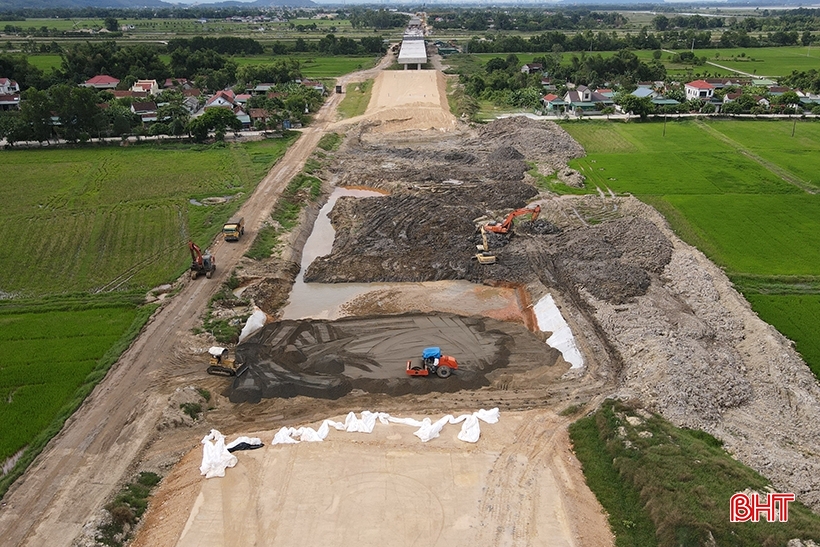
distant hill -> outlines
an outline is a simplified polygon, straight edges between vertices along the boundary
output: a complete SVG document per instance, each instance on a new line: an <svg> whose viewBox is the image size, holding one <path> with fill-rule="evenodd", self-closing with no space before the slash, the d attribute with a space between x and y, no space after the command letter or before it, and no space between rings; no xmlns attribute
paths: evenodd
<svg viewBox="0 0 820 547"><path fill-rule="evenodd" d="M95 8L172 8L187 7L188 5L170 3L159 0L0 0L0 11L7 11L27 9L82 8L90 7ZM199 5L216 8L257 8L286 6L291 7L315 7L319 6L311 0L257 0L253 2L228 1L212 3L208 2L200 2Z"/></svg>

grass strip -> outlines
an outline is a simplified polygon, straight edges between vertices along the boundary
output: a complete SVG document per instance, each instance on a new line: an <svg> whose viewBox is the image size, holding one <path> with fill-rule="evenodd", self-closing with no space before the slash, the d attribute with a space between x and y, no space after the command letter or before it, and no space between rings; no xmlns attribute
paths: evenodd
<svg viewBox="0 0 820 547"><path fill-rule="evenodd" d="M111 517L111 521L98 529L99 533L97 540L103 544L112 547L119 547L125 544L130 538L133 525L137 523L147 509L150 495L152 490L161 480L160 476L152 472L143 471L134 480L125 485L112 502L105 506Z"/></svg>
<svg viewBox="0 0 820 547"><path fill-rule="evenodd" d="M576 455L582 463L586 481L608 514L609 525L616 537L616 545L620 547L642 547L656 546L655 527L642 505L639 494L620 477L606 448L606 443L600 433L597 420L604 415L600 410L597 414L585 417L572 424L569 430Z"/></svg>
<svg viewBox="0 0 820 547"><path fill-rule="evenodd" d="M292 229L296 225L300 211L308 202L315 201L321 193L322 180L304 173L298 173L290 182L278 200L271 215L272 223L260 229L251 247L245 256L255 260L267 258L271 255L271 250L277 245L282 234Z"/></svg>
<svg viewBox="0 0 820 547"><path fill-rule="evenodd" d="M337 111L344 118L352 118L364 114L370 101L372 93L373 79L355 84L349 84L345 90L345 96L338 106Z"/></svg>
<svg viewBox="0 0 820 547"><path fill-rule="evenodd" d="M818 541L820 537L820 518L799 502L789 504L789 522L758 522L732 523L729 519L729 502L732 495L750 489L757 492L775 491L764 477L734 459L723 449L720 441L702 431L677 428L659 416L650 414L636 406L609 400L595 413L570 426L570 435L590 487L608 513L617 544L627 546L658 545L662 547L693 547L702 545L763 546L784 545L793 538ZM650 529L642 518L646 514L655 530L654 543L648 536Z"/></svg>

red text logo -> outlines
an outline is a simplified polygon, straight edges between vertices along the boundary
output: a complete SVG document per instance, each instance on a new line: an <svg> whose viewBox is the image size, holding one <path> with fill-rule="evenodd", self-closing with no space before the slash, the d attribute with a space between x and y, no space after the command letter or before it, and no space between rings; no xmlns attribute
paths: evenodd
<svg viewBox="0 0 820 547"><path fill-rule="evenodd" d="M759 522L761 514L767 522L788 522L788 503L795 500L795 493L769 493L764 495L737 493L730 498L730 522Z"/></svg>

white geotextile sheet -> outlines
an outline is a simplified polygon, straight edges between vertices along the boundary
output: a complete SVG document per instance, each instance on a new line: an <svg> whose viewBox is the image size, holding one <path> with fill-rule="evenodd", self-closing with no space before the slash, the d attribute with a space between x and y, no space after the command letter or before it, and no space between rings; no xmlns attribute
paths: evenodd
<svg viewBox="0 0 820 547"><path fill-rule="evenodd" d="M203 449L203 459L200 467L200 471L206 478L219 477L224 477L226 468L235 466L237 462L237 458L227 450L225 443L225 438L219 431L212 429L210 433L202 439Z"/></svg>
<svg viewBox="0 0 820 547"><path fill-rule="evenodd" d="M571 364L571 368L581 368L585 363L576 343L570 327L556 305L551 295L547 294L536 303L533 307L539 330L552 333L546 342L549 346L560 351L565 361Z"/></svg>
<svg viewBox="0 0 820 547"><path fill-rule="evenodd" d="M253 312L247 320L240 333L238 340L239 344L246 338L260 329L266 324L267 316L264 311L257 307L255 307Z"/></svg>
<svg viewBox="0 0 820 547"><path fill-rule="evenodd" d="M499 408L488 410L482 409L471 414L466 414L456 417L448 414L434 422L428 417L420 421L412 418L391 417L388 413L363 411L360 418L356 417L355 413L351 412L347 415L344 422L337 422L328 419L324 420L318 430L308 427L293 428L283 427L274 436L272 445L281 444L294 444L300 442L316 442L323 441L328 435L330 427L348 432L372 433L377 420L383 424L394 423L408 425L419 428L414 434L419 437L422 442L426 442L439 436L441 431L445 425L463 423L457 438L463 441L473 443L477 442L480 436L479 420L492 424L497 422L499 418Z"/></svg>

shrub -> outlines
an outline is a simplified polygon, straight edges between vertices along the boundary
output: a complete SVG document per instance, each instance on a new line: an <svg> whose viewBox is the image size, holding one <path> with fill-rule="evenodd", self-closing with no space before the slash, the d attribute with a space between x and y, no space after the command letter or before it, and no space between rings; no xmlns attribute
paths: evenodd
<svg viewBox="0 0 820 547"><path fill-rule="evenodd" d="M202 411L202 406L198 403L181 403L180 406L184 413L190 416L193 420L197 420Z"/></svg>

